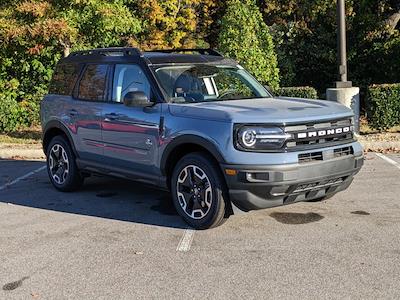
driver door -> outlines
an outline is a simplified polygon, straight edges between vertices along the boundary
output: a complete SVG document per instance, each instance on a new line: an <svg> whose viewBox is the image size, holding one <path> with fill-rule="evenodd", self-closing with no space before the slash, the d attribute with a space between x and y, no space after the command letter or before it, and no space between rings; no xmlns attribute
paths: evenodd
<svg viewBox="0 0 400 300"><path fill-rule="evenodd" d="M159 127L161 111L161 104L156 104L150 107L143 108L139 107L128 107L123 104L124 97L128 92L137 91L141 91L145 93L148 99L152 99L151 87L146 75L138 64L116 64L112 81L112 100L104 104L102 126L102 133L104 145L104 149L105 163L115 168L123 169L129 172L142 173L150 176L155 175L157 171L156 164L158 155Z"/></svg>

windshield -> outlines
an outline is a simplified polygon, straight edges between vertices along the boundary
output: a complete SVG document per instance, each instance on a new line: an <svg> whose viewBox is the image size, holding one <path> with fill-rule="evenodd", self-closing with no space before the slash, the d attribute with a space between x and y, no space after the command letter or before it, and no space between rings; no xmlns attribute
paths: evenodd
<svg viewBox="0 0 400 300"><path fill-rule="evenodd" d="M254 98L262 98L271 97L267 90L240 66L219 66L203 64L201 65L173 66L166 66L155 69L155 73L158 80L171 102L187 103L245 99Z"/></svg>

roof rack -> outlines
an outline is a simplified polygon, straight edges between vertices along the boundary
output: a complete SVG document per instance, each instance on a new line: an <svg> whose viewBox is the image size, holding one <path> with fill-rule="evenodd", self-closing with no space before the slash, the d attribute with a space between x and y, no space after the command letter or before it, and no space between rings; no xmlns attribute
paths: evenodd
<svg viewBox="0 0 400 300"><path fill-rule="evenodd" d="M174 53L193 52L197 52L202 55L207 55L218 56L223 57L223 55L217 51L212 49L199 48L197 49L168 49L152 50L147 52L153 52L170 53Z"/></svg>
<svg viewBox="0 0 400 300"><path fill-rule="evenodd" d="M141 57L142 53L138 48L128 47L115 47L113 48L101 48L88 50L76 51L71 53L70 56L77 56L92 55L113 56L133 56L137 55Z"/></svg>

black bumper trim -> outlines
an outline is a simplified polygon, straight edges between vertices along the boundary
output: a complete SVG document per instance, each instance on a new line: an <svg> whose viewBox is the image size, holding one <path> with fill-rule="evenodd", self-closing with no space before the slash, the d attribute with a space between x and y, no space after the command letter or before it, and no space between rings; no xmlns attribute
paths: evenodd
<svg viewBox="0 0 400 300"><path fill-rule="evenodd" d="M224 169L232 169L237 170L237 175L231 176L225 174L225 178L229 189L230 199L236 206L245 211L267 208L300 201L306 201L332 195L347 188L353 180L353 176L358 173L363 164L363 156L357 156L352 155L344 157L340 157L326 161L299 164L277 165L220 165ZM246 173L268 173L267 180L260 182L249 182L246 178Z"/></svg>

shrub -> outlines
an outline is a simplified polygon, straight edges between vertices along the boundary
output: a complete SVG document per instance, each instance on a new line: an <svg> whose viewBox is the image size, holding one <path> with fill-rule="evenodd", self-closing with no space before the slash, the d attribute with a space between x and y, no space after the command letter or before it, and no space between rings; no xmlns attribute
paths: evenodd
<svg viewBox="0 0 400 300"><path fill-rule="evenodd" d="M4 97L4 93L0 93L0 132L10 132L15 131L21 128L26 128L34 124L39 123L39 105L35 103L31 103L26 101L20 103L16 101L10 97Z"/></svg>
<svg viewBox="0 0 400 300"><path fill-rule="evenodd" d="M303 86L305 87L284 87L280 88L275 91L275 94L279 96L292 97L302 98L313 99L317 99L318 96L315 88L307 86Z"/></svg>
<svg viewBox="0 0 400 300"><path fill-rule="evenodd" d="M3 94L0 94L0 132L8 132L13 131L17 128L18 124L19 107L17 102L9 97L3 97Z"/></svg>
<svg viewBox="0 0 400 300"><path fill-rule="evenodd" d="M367 116L370 126L375 129L382 130L398 125L400 125L400 84L383 84L381 85L373 85L368 87L367 96Z"/></svg>
<svg viewBox="0 0 400 300"><path fill-rule="evenodd" d="M22 101L20 102L16 101L19 85L18 80L14 79L8 82L4 82L0 81L0 132L9 132L17 130L23 127L28 127L35 123L39 123L39 103L32 101Z"/></svg>
<svg viewBox="0 0 400 300"><path fill-rule="evenodd" d="M227 56L234 58L241 64L256 78L264 84L268 84L272 88L277 88L279 85L279 71L277 65L277 58L272 38L268 27L263 20L262 16L254 0L229 0L227 3L227 8L225 13L221 20L220 32L218 38L218 49Z"/></svg>

